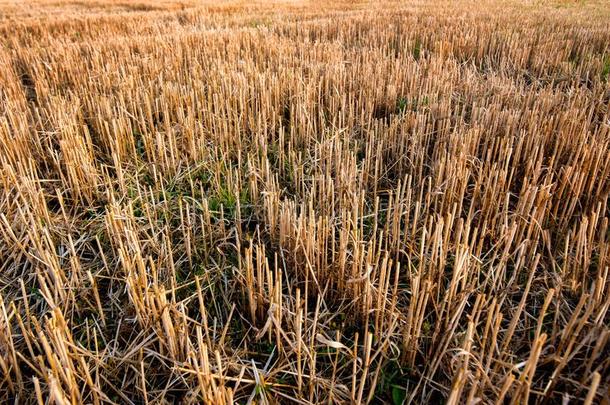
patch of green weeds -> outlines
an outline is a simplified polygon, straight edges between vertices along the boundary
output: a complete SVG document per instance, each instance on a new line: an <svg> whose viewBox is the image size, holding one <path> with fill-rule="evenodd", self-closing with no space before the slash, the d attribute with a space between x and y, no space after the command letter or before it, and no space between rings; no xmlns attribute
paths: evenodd
<svg viewBox="0 0 610 405"><path fill-rule="evenodd" d="M415 44L413 50L413 56L415 60L419 60L421 56L422 50L422 44L420 40L418 38L415 42Z"/></svg>
<svg viewBox="0 0 610 405"><path fill-rule="evenodd" d="M139 158L143 160L146 160L146 153L144 141L142 134L138 131L136 130L133 132L133 136L135 140L135 144L136 152Z"/></svg>
<svg viewBox="0 0 610 405"><path fill-rule="evenodd" d="M409 379L409 369L400 365L399 360L390 360L381 370L380 377L377 384L376 391L379 396L385 397L386 400L394 405L401 405L406 402L407 394L406 383Z"/></svg>
<svg viewBox="0 0 610 405"><path fill-rule="evenodd" d="M422 329L424 336L430 336L431 334L432 328L432 324L428 321L424 321L422 325Z"/></svg>
<svg viewBox="0 0 610 405"><path fill-rule="evenodd" d="M609 78L610 78L610 56L605 56L603 64L601 74L601 80L605 83L607 83Z"/></svg>
<svg viewBox="0 0 610 405"><path fill-rule="evenodd" d="M414 97L410 99L407 97L401 97L397 100L396 105L396 114L402 114L408 111L416 112L421 108L427 107L429 104L429 99L426 95L421 97Z"/></svg>
<svg viewBox="0 0 610 405"><path fill-rule="evenodd" d="M236 212L238 200L240 205L240 213L242 217L250 214L250 204L249 191L248 187L243 186L237 196L225 187L221 188L215 195L208 197L208 207L212 214L221 214L221 208L225 218L232 219L236 217Z"/></svg>
<svg viewBox="0 0 610 405"><path fill-rule="evenodd" d="M398 99L396 105L396 109L397 113L401 114L405 112L406 111L409 104L409 102L407 98L402 97Z"/></svg>

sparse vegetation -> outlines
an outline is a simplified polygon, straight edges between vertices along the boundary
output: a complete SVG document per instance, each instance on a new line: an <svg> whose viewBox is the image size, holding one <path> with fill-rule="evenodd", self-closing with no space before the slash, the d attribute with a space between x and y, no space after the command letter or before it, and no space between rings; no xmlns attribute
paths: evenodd
<svg viewBox="0 0 610 405"><path fill-rule="evenodd" d="M570 2L327 2L71 1L30 0L0 4L0 401L19 403L392 403L601 403L609 400L610 296L610 91L609 87L610 11L604 1Z"/></svg>

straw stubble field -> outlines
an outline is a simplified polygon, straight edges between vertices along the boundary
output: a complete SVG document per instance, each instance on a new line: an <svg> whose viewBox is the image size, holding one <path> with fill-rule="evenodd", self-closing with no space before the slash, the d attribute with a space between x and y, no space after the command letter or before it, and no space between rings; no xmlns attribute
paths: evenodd
<svg viewBox="0 0 610 405"><path fill-rule="evenodd" d="M258 2L147 2L2 1L0 11L0 401L72 404L83 403L392 403L609 403L610 209L610 7L607 2Z"/></svg>

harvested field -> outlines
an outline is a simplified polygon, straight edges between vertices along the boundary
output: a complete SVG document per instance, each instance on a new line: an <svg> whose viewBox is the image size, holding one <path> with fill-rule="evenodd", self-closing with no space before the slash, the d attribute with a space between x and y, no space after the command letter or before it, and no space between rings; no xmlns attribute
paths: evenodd
<svg viewBox="0 0 610 405"><path fill-rule="evenodd" d="M539 403L610 404L610 4L606 1L304 1L258 1L4 0L0 2L0 402L51 404L257 403L262 404L436 403L457 404Z"/></svg>

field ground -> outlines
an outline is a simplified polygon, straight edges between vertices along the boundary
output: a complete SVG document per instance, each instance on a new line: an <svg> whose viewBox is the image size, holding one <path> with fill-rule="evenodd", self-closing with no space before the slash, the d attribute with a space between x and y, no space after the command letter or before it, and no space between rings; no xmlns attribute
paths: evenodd
<svg viewBox="0 0 610 405"><path fill-rule="evenodd" d="M0 401L23 403L341 403L610 403L610 225L610 4L606 1L563 1L265 2L0 0Z"/></svg>

